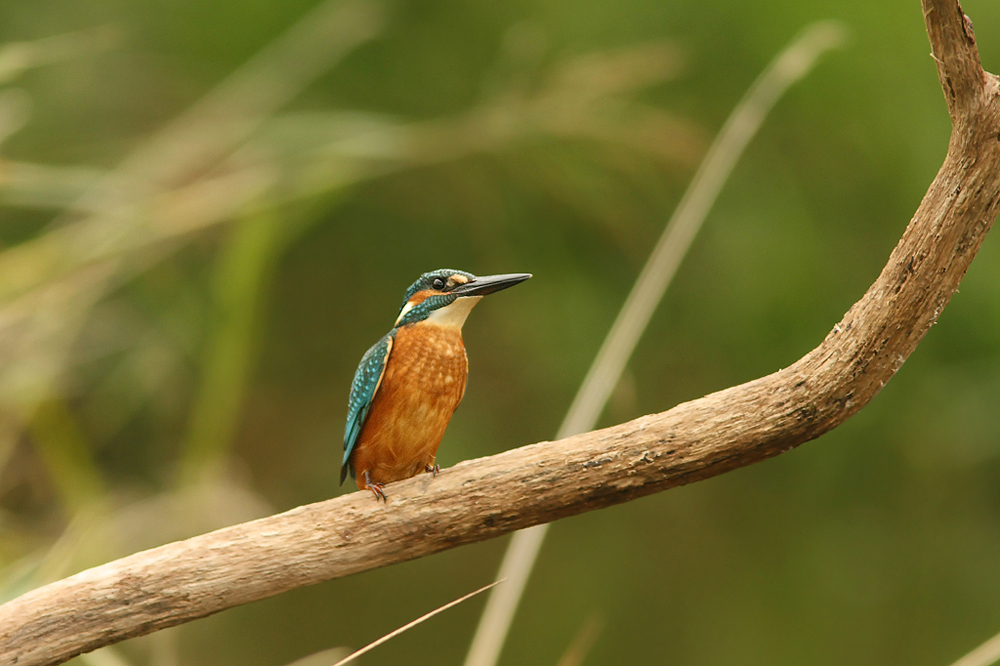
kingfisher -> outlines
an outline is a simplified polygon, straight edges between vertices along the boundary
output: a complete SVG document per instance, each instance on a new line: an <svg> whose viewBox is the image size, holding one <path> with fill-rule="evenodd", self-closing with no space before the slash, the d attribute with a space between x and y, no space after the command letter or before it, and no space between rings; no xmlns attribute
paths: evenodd
<svg viewBox="0 0 1000 666"><path fill-rule="evenodd" d="M344 441L344 454L340 478L342 486L349 471L359 488L371 490L377 500L386 501L384 484L412 477L421 472L437 473L436 452L450 419L463 397L467 381L468 363L461 331L468 314L481 298L527 280L532 274L519 273L478 276L460 270L441 269L422 274L407 290L393 328L367 351L362 358L351 385Z"/></svg>

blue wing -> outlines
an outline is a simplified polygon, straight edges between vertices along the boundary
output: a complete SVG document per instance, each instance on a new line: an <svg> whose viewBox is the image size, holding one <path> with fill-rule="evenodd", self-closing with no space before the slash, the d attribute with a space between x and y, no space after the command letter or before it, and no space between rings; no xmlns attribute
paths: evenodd
<svg viewBox="0 0 1000 666"><path fill-rule="evenodd" d="M364 355L355 374L351 387L344 441L344 454L341 472L341 485L345 480L349 470L353 477L353 471L349 462L351 454L367 418L370 407L381 382L394 341L393 330L371 347Z"/></svg>

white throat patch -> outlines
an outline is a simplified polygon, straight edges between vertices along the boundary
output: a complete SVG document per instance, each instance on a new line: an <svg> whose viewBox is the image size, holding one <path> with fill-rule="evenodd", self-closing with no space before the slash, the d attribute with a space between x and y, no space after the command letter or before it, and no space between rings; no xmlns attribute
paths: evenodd
<svg viewBox="0 0 1000 666"><path fill-rule="evenodd" d="M450 304L434 311L427 317L426 322L445 327L452 327L461 329L468 315L482 296L468 296L466 297L460 297Z"/></svg>
<svg viewBox="0 0 1000 666"><path fill-rule="evenodd" d="M414 307L414 303L412 301L406 303L401 309L401 310L394 325L398 325L405 315Z"/></svg>

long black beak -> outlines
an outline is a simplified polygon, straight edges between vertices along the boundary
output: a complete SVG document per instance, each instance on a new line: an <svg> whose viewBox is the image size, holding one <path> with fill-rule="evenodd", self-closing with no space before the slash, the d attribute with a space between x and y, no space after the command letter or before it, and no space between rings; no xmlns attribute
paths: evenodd
<svg viewBox="0 0 1000 666"><path fill-rule="evenodd" d="M529 279L532 275L528 273L512 273L477 277L464 284L459 285L450 292L460 297L482 296L500 291Z"/></svg>

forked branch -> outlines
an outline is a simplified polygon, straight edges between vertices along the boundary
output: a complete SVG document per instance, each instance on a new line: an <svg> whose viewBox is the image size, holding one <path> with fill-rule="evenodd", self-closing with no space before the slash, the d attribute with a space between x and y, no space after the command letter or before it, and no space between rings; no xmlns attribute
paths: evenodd
<svg viewBox="0 0 1000 666"><path fill-rule="evenodd" d="M945 161L880 276L816 349L782 371L627 423L554 442L543 442L457 465L434 478L426 475L392 485L388 505L373 502L367 493L356 493L138 553L35 590L0 607L0 666L57 664L81 653L299 587L422 556L707 478L778 454L830 431L866 405L905 361L955 292L999 210L1000 202L1000 80L981 69L971 27L956 0L922 0L928 32L954 129Z"/></svg>

